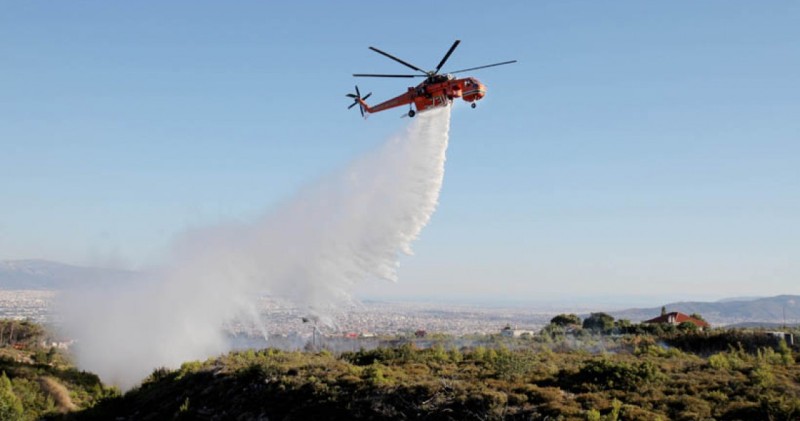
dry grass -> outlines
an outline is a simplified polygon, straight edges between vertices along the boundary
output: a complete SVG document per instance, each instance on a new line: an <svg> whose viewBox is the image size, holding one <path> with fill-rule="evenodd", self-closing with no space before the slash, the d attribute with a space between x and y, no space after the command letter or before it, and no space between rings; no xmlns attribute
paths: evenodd
<svg viewBox="0 0 800 421"><path fill-rule="evenodd" d="M68 390L65 386L58 382L55 378L42 376L38 380L39 384L43 392L44 392L52 398L60 412L64 413L76 410L77 406L73 403Z"/></svg>

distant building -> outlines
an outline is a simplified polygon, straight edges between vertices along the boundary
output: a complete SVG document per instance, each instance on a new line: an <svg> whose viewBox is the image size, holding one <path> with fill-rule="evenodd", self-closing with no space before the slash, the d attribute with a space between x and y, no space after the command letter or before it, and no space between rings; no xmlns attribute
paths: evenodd
<svg viewBox="0 0 800 421"><path fill-rule="evenodd" d="M511 325L506 325L500 332L501 336L518 338L524 336L533 336L535 332L528 330L512 329Z"/></svg>
<svg viewBox="0 0 800 421"><path fill-rule="evenodd" d="M790 333L779 331L771 331L766 333L778 341L783 340L785 341L787 345L792 346L794 345L794 338L792 333Z"/></svg>
<svg viewBox="0 0 800 421"><path fill-rule="evenodd" d="M415 337L419 338L423 338L427 336L427 334L426 330L424 330L420 329L415 332Z"/></svg>
<svg viewBox="0 0 800 421"><path fill-rule="evenodd" d="M710 328L710 324L705 321L701 320L679 312L670 312L649 320L644 321L643 323L656 324L665 324L678 325L684 322L689 322L702 329Z"/></svg>
<svg viewBox="0 0 800 421"><path fill-rule="evenodd" d="M71 340L67 341L53 341L48 343L43 341L42 345L62 350L68 350L74 344L74 340Z"/></svg>

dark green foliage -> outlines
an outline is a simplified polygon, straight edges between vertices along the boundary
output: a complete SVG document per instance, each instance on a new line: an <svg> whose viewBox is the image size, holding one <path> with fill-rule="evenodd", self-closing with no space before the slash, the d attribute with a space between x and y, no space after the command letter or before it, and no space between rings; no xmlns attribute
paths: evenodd
<svg viewBox="0 0 800 421"><path fill-rule="evenodd" d="M581 325L581 321L580 317L575 314L560 314L552 318L550 322L551 324L563 327L571 325Z"/></svg>
<svg viewBox="0 0 800 421"><path fill-rule="evenodd" d="M613 328L614 324L614 318L606 313L599 312L597 313L591 313L591 315L583 321L583 328L595 332L609 332Z"/></svg>
<svg viewBox="0 0 800 421"><path fill-rule="evenodd" d="M605 357L601 357L584 363L576 374L569 376L566 384L588 391L607 390L615 389L629 391L634 390L645 385L652 385L664 378L656 365L648 361L631 363L623 361L613 361Z"/></svg>
<svg viewBox="0 0 800 421"><path fill-rule="evenodd" d="M716 330L705 332L691 330L681 335L674 331L671 335L666 332L662 333L666 342L671 346L677 347L684 351L703 355L707 355L728 350L732 348L740 348L749 353L754 353L763 348L773 348L777 349L780 345L781 340L762 331L732 330Z"/></svg>
<svg viewBox="0 0 800 421"><path fill-rule="evenodd" d="M57 351L53 346L47 350L43 349L37 349L31 357L33 361L38 364L52 364L55 360L57 355Z"/></svg>
<svg viewBox="0 0 800 421"><path fill-rule="evenodd" d="M707 321L698 313L693 313L689 316L691 317L698 320L705 321Z"/></svg>
<svg viewBox="0 0 800 421"><path fill-rule="evenodd" d="M29 347L35 345L44 335L44 330L41 325L25 320L2 319L0 322L0 347L7 346Z"/></svg>

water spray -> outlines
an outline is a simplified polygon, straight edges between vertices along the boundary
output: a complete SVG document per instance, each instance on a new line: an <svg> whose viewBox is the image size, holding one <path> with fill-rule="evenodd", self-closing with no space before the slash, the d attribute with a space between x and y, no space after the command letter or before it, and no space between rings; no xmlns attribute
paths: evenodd
<svg viewBox="0 0 800 421"><path fill-rule="evenodd" d="M312 313L321 314L349 300L352 287L358 283L379 280L396 281L400 255L411 254L411 245L435 211L443 179L450 118L450 107L425 112L412 121L403 133L391 138L376 150L356 160L342 171L302 190L291 199L254 221L246 223L231 223L187 231L177 238L167 264L146 274L137 282L103 291L88 291L63 297L61 308L67 334L77 340L77 359L80 367L97 373L107 382L126 388L134 386L154 369L160 367L176 367L185 361L205 358L228 350L224 329L225 323L238 318L258 319L257 298L265 294L288 299Z"/></svg>

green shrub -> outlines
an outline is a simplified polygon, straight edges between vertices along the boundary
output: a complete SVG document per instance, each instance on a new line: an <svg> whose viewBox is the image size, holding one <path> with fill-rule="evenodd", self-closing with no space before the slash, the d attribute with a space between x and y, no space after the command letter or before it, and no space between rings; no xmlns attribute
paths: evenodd
<svg viewBox="0 0 800 421"><path fill-rule="evenodd" d="M473 351L469 353L469 359L475 361L484 361L486 357L486 348L483 346L478 346L472 350Z"/></svg>
<svg viewBox="0 0 800 421"><path fill-rule="evenodd" d="M198 371L203 367L203 363L196 361L192 361L190 362L186 362L182 364L178 372L176 379L180 379L189 374L194 373Z"/></svg>
<svg viewBox="0 0 800 421"><path fill-rule="evenodd" d="M388 379L384 376L383 367L380 363L375 362L371 365L366 367L363 371L363 375L365 380L375 385L382 385L388 383Z"/></svg>
<svg viewBox="0 0 800 421"><path fill-rule="evenodd" d="M15 394L10 381L5 372L2 372L2 376L0 376L0 420L4 420L13 421L22 419L23 413L23 406L21 401Z"/></svg>
<svg viewBox="0 0 800 421"><path fill-rule="evenodd" d="M717 370L727 370L731 369L731 363L726 354L727 353L720 353L712 355L708 359L709 365L713 368Z"/></svg>
<svg viewBox="0 0 800 421"><path fill-rule="evenodd" d="M633 390L645 384L654 383L661 380L663 376L655 365L648 361L635 364L612 361L606 358L600 358L587 361L573 378L573 385L590 390L596 389L605 390L613 389L626 390Z"/></svg>
<svg viewBox="0 0 800 421"><path fill-rule="evenodd" d="M753 385L762 388L768 388L772 386L775 380L774 375L770 366L762 363L763 364L759 364L751 371L750 376Z"/></svg>
<svg viewBox="0 0 800 421"><path fill-rule="evenodd" d="M786 341L782 339L778 345L778 351L780 355L780 360L782 365L787 366L791 365L794 361L794 357L793 357L791 348L787 345Z"/></svg>
<svg viewBox="0 0 800 421"><path fill-rule="evenodd" d="M527 351L515 351L501 350L497 355L493 365L498 378L508 380L512 380L524 378L533 371L536 363L535 359L531 353Z"/></svg>

